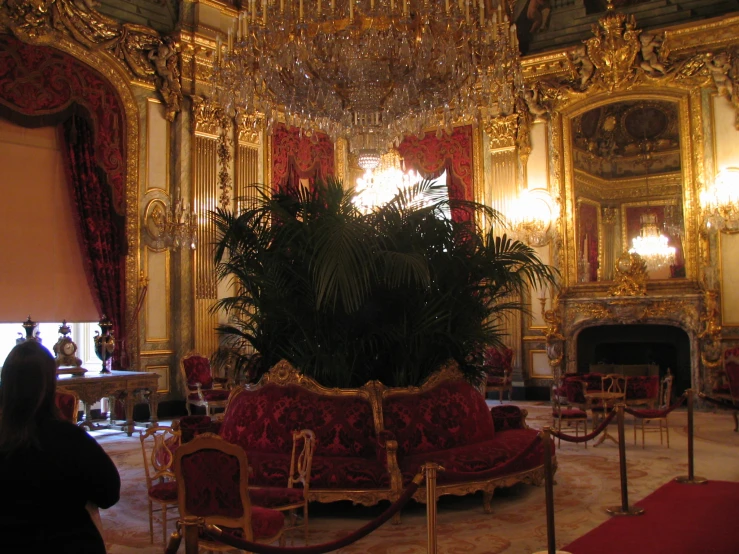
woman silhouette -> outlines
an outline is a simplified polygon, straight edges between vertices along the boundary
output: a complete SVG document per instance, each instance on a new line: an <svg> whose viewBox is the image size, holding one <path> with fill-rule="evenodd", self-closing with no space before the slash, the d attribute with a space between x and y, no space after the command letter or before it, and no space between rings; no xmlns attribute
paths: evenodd
<svg viewBox="0 0 739 554"><path fill-rule="evenodd" d="M118 502L120 491L120 478L114 463L92 437L73 424L59 419L55 402L56 376L55 362L49 351L38 342L31 340L17 345L6 358L0 377L0 467L2 499L0 503L0 533L3 552L49 552L105 554L105 545L85 506L90 502L105 509Z"/></svg>

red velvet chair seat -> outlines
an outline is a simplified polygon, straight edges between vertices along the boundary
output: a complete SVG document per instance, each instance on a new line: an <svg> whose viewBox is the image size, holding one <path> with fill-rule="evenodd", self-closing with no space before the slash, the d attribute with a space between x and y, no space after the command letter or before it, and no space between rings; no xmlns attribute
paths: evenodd
<svg viewBox="0 0 739 554"><path fill-rule="evenodd" d="M587 417L587 413L581 409L575 408L571 408L569 409L562 409L558 415L556 411L553 412L553 417L560 417L563 419L581 419Z"/></svg>
<svg viewBox="0 0 739 554"><path fill-rule="evenodd" d="M266 508L272 508L294 504L300 504L304 502L303 488L269 487L264 488L249 488L249 494L252 504L258 506Z"/></svg>
<svg viewBox="0 0 739 554"><path fill-rule="evenodd" d="M713 394L724 394L728 395L731 393L729 384L727 383L722 383L712 389Z"/></svg>
<svg viewBox="0 0 739 554"><path fill-rule="evenodd" d="M443 484L474 480L474 472L486 472L486 477L489 477L487 471L497 466L502 467L530 444L539 433L535 429L511 429L494 435L491 439L478 443L455 447L434 452L428 452L406 456L398 461L403 477L404 485L408 483L425 462L435 462L443 466L446 471L437 473L438 484ZM543 445L540 444L516 463L514 467L506 468L501 474L510 474L534 468L543 464Z"/></svg>
<svg viewBox="0 0 739 554"><path fill-rule="evenodd" d="M252 505L251 508L251 520L252 524L253 540L256 541L273 537L278 534L284 525L285 514L279 511ZM243 538L243 533L241 529L227 528L223 528L223 531L232 535L238 538Z"/></svg>
<svg viewBox="0 0 739 554"><path fill-rule="evenodd" d="M169 502L176 502L178 495L177 485L176 481L167 481L169 482L160 483L153 485L148 492L149 496L160 501Z"/></svg>
<svg viewBox="0 0 739 554"><path fill-rule="evenodd" d="M206 401L210 402L215 401L224 401L228 399L230 391L221 389L205 389L201 391ZM199 396L197 392L189 394L188 399L193 400L199 400Z"/></svg>

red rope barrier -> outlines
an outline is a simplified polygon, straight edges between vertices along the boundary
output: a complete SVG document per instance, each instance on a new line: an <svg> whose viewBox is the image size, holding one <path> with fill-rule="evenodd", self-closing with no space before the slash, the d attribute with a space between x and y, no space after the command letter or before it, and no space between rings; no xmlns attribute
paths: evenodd
<svg viewBox="0 0 739 554"><path fill-rule="evenodd" d="M722 407L732 409L736 409L739 405L739 400L736 405L733 400L726 398L717 398L707 395L704 393L698 393L698 397L713 404L718 405Z"/></svg>
<svg viewBox="0 0 739 554"><path fill-rule="evenodd" d="M605 430L608 425L613 419L616 413L615 410L609 413L597 428L590 433L590 434L577 437L560 432L553 429L551 431L551 435L567 442L580 443L592 440Z"/></svg>
<svg viewBox="0 0 739 554"><path fill-rule="evenodd" d="M674 410L681 406L685 401L685 397L683 394L672 406L660 411L637 409L632 409L627 407L623 407L625 412L637 418L646 419L656 419L665 417Z"/></svg>
<svg viewBox="0 0 739 554"><path fill-rule="evenodd" d="M506 473L508 469L516 464L533 450L543 439L539 433L529 444L514 457L502 464L487 470L476 472L453 471L448 469L444 471L444 478L451 480L455 477L468 479L481 480L491 478L503 473Z"/></svg>
<svg viewBox="0 0 739 554"><path fill-rule="evenodd" d="M213 540L256 554L321 554L334 551L356 542L381 526L396 514L410 499L415 494L423 480L423 474L418 474L406 488L400 497L378 517L355 531L338 540L323 544L299 547L278 547L244 540L224 532L216 526L207 525L203 533Z"/></svg>

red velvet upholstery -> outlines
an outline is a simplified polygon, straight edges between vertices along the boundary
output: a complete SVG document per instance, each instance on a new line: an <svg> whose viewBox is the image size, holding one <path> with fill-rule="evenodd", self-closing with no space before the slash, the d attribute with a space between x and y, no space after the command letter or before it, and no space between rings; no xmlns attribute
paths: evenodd
<svg viewBox="0 0 739 554"><path fill-rule="evenodd" d="M479 391L464 381L445 382L422 394L395 394L383 399L383 410L385 427L393 431L398 441L398 457L442 450L481 442L493 436L495 432L489 409Z"/></svg>
<svg viewBox="0 0 739 554"><path fill-rule="evenodd" d="M315 460L322 457L346 457L375 459L377 447L372 410L369 401L358 397L333 397L323 396L292 385L286 386L269 384L256 390L241 390L229 403L220 435L226 440L240 445L250 454L254 452L290 453L292 448L292 431L310 428L316 435L316 449L314 455L314 471L316 471Z"/></svg>
<svg viewBox="0 0 739 554"><path fill-rule="evenodd" d="M628 377L626 392L626 401L635 400L653 400L657 401L659 394L660 379L658 375L642 376Z"/></svg>
<svg viewBox="0 0 739 554"><path fill-rule="evenodd" d="M189 356L182 361L187 381L187 385L190 390L196 390L198 382L203 390L212 388L213 382L211 371L210 362L207 358L199 356Z"/></svg>
<svg viewBox="0 0 739 554"><path fill-rule="evenodd" d="M156 484L151 487L148 492L151 497L164 502L176 502L178 493L177 488L177 484L174 480Z"/></svg>
<svg viewBox="0 0 739 554"><path fill-rule="evenodd" d="M489 372L493 372L498 369L500 371L512 368L513 350L509 348L488 347L484 350L483 359L484 368Z"/></svg>
<svg viewBox="0 0 739 554"><path fill-rule="evenodd" d="M73 423L77 423L78 409L78 397L73 393L60 390L55 391L55 403L62 418Z"/></svg>
<svg viewBox="0 0 739 554"><path fill-rule="evenodd" d="M413 455L398 459L405 485L409 482L417 472L421 465L427 462L436 462L443 466L446 471L437 473L438 484L458 482L474 478L473 473L488 470L497 466L501 466L513 458L533 441L539 432L533 429L513 429L498 434L485 441L432 452ZM543 464L543 445L540 444L514 466L505 470L506 474L534 468ZM460 472L469 474L465 476L458 475Z"/></svg>
<svg viewBox="0 0 739 554"><path fill-rule="evenodd" d="M726 376L728 380L729 391L734 402L739 402L739 360L732 359L725 362L725 368Z"/></svg>
<svg viewBox="0 0 739 554"><path fill-rule="evenodd" d="M291 504L298 504L304 502L303 488L266 487L264 488L250 488L249 493L251 501L254 505L267 508L274 508Z"/></svg>
<svg viewBox="0 0 739 554"><path fill-rule="evenodd" d="M499 406L493 406L490 411L494 425L495 433L511 429L522 429L525 427L524 422L524 415L519 407L512 405Z"/></svg>
<svg viewBox="0 0 739 554"><path fill-rule="evenodd" d="M567 375L563 380L562 386L557 391L558 396L566 396L568 401L575 404L584 404L585 400L581 388L573 383L573 381L583 381L588 391L599 391L601 388L601 382L603 375L599 373L588 373L586 374ZM642 376L628 377L627 383L626 396L627 401L652 399L656 400L659 395L659 376Z"/></svg>
<svg viewBox="0 0 739 554"><path fill-rule="evenodd" d="M205 389L201 391L204 399L209 402L218 401L224 401L228 399L230 391L221 389ZM189 394L188 399L193 400L199 400L200 398L197 392Z"/></svg>

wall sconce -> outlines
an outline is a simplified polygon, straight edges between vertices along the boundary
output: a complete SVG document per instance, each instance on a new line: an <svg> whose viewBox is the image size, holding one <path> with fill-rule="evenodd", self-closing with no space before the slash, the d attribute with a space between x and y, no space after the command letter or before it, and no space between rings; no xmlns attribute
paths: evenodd
<svg viewBox="0 0 739 554"><path fill-rule="evenodd" d="M526 189L521 192L519 196L512 204L511 212L508 216L509 228L515 238L533 247L541 247L549 244L555 234L555 223L559 217L559 205L546 189Z"/></svg>
<svg viewBox="0 0 739 554"><path fill-rule="evenodd" d="M709 232L716 232L727 231L732 232L739 231L739 168L731 167L720 171L712 184L708 185L701 190L699 198L703 220Z"/></svg>
<svg viewBox="0 0 739 554"><path fill-rule="evenodd" d="M186 245L193 250L197 247L197 215L182 198L172 201L168 196L151 199L147 205L144 217L144 226L155 249L161 250L166 248L176 250Z"/></svg>

